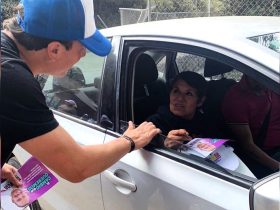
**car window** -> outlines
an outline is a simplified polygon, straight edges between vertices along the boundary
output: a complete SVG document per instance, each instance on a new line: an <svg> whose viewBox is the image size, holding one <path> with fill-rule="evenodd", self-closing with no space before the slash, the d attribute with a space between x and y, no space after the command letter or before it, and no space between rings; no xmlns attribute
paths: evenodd
<svg viewBox="0 0 280 210"><path fill-rule="evenodd" d="M268 48L280 53L280 32L275 33L267 34L251 37L249 37L249 39Z"/></svg>
<svg viewBox="0 0 280 210"><path fill-rule="evenodd" d="M167 64L166 57L167 57L166 53L167 53L166 51L152 50L148 50L143 53L150 55L153 59L157 67L158 74L158 78L164 80L166 80L166 70Z"/></svg>
<svg viewBox="0 0 280 210"><path fill-rule="evenodd" d="M236 145L236 137L231 133L228 125L225 120L225 113L223 109L224 100L233 87L236 87L238 82L242 82L241 78L244 78L244 74L251 76L263 85L268 85L263 81L270 81L270 79L261 73L259 69L255 69L242 61L212 50L202 48L187 44L165 42L161 41L143 42L139 43L131 40L126 40L122 53L126 55L122 61L122 81L127 81L120 84L120 110L122 110L119 116L119 130L121 134L125 129L127 121L132 120L137 126L144 121L152 121L156 126L162 130L161 136L152 140L150 144L151 148L156 148L154 151L160 154L167 154L167 157L176 160L178 153L185 158L187 162L194 159L197 163L194 167L201 165L209 166L214 170L226 167L215 164L212 160L199 157L194 157L195 155L176 150L176 148L167 148L163 141L167 137L170 130L184 128L189 132L194 134L197 130L197 135L191 135L192 138L229 139L226 144L228 150L227 154L235 153L235 161L238 157L238 163L233 170L229 169L224 169L230 174L251 181L256 179L254 175L245 162ZM171 104L170 87L175 76L181 72L189 72L197 73L205 79L207 83L207 89L203 99L203 103L196 104L195 108L186 109L182 102L174 102L174 105ZM181 112L182 107L186 110L195 110L195 115L200 112L201 118L197 118L187 124L183 124L179 115L175 114ZM140 57L144 57L152 62L147 61L137 70L137 62ZM183 92L178 91L181 84L174 88L181 97L177 98L190 97L191 91L183 96ZM159 71L162 66L165 80L162 80ZM171 106L177 107L174 112L169 111ZM190 86L195 87L191 82L185 82ZM162 120L162 116L167 117ZM178 124L173 126L173 122ZM194 79L193 82L198 80Z"/></svg>
<svg viewBox="0 0 280 210"><path fill-rule="evenodd" d="M179 72L188 71L193 71L203 75L204 66L205 58L203 57L187 53L178 52L176 58L176 62Z"/></svg>
<svg viewBox="0 0 280 210"><path fill-rule="evenodd" d="M162 56L157 62L158 76L160 78L164 80L165 80L166 64L166 56Z"/></svg>
<svg viewBox="0 0 280 210"><path fill-rule="evenodd" d="M47 104L50 108L92 123L96 122L97 118L98 109L101 86L101 80L105 58L96 55L88 51L87 52L85 57L84 57L68 71L66 75L62 77L57 77L49 76L45 82L43 89L46 99ZM41 75L41 81L43 81L42 77Z"/></svg>
<svg viewBox="0 0 280 210"><path fill-rule="evenodd" d="M207 58L196 55L187 53L178 52L176 58L176 64L179 71L179 72L188 71L193 71L198 73L204 76L205 64L206 59ZM234 69L230 70L232 71L226 72L222 72L219 74L215 74L211 75L211 78L205 78L208 80L218 80L222 78L232 79L236 81L237 82L240 80L243 74L241 72Z"/></svg>
<svg viewBox="0 0 280 210"><path fill-rule="evenodd" d="M205 124L206 128L210 132L204 137L216 139L231 139L224 127L222 120L222 113L220 109L224 95L231 86L238 82L243 74L225 63L210 59L206 56L182 51L182 48L175 50L177 48L167 50L163 49L155 49L139 48L134 46L129 49L132 57L127 60L131 62L127 65L130 73L134 71L133 86L127 89L132 90L132 112L131 117L135 124L137 125L146 120L151 116L156 113L159 108L168 104L169 95L168 89L174 75L169 78L162 79L162 75L167 75L169 71L175 72L192 71L202 75L206 80L209 85L209 90L205 101L199 112L204 113L205 120L203 124ZM170 149L156 143L165 139L168 134L160 134L151 143L149 146L166 150L169 154L174 153L174 157L179 155L187 159L195 160L199 165L201 164L214 169L223 171L232 174L240 173L240 175L253 176L243 162L240 162L240 166L237 171L225 168L208 159L203 158L187 151ZM122 133L127 127L127 123L129 116L128 108L126 107L126 103L121 103L122 110L126 110L125 114L120 116L120 132ZM144 57L152 62L144 61L145 65L137 70L137 65L140 65L137 61L140 57ZM214 69L209 63L215 62L219 64ZM229 146L228 153L232 152L233 148ZM230 146L231 140L225 144ZM134 69L131 71L132 65Z"/></svg>

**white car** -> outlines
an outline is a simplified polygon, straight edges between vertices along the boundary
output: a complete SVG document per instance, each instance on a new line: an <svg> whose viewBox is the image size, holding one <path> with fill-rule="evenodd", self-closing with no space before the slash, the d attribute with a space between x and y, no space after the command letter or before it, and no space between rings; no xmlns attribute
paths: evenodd
<svg viewBox="0 0 280 210"><path fill-rule="evenodd" d="M157 109L161 103L165 103L167 95L166 88L172 78L178 73L187 69L200 73L210 82L217 81L238 81L244 72L280 95L280 17L207 17L170 20L122 26L107 29L100 31L111 40L113 47L111 53L105 58L96 56L90 52L63 78L39 78L48 104L53 111L57 120L74 138L78 143L83 145L102 144L113 140L122 134L131 119L138 125ZM279 209L279 171L259 181L240 159L237 170L229 170L203 158L169 149L150 146L128 154L115 164L102 173L77 184L72 184L59 177L59 183L39 199L40 206L47 210L86 210L90 209L101 210L187 210L217 210L221 209L236 210L261 210L265 209L274 210ZM213 86L216 99L212 99L213 95L208 96L208 105L204 105L207 113L214 118L213 123L221 116L220 104L229 85ZM14 151L15 156L22 163L30 156L18 146ZM230 66L230 69L222 68L208 69L206 64L207 60L213 60L221 66ZM148 55L154 64L149 63L137 64L137 58L142 54Z"/></svg>

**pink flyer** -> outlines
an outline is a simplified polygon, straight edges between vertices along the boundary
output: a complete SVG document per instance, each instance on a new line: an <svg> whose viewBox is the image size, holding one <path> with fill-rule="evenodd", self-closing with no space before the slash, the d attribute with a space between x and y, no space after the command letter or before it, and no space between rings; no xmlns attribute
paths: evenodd
<svg viewBox="0 0 280 210"><path fill-rule="evenodd" d="M32 202L36 200L54 186L58 181L56 177L39 161L36 158L32 157L26 161L26 163L22 167L18 169L18 177L22 180L23 186L19 188L14 187L9 181L4 181L6 182L1 183L1 208L4 210L12 210L23 209Z"/></svg>
<svg viewBox="0 0 280 210"><path fill-rule="evenodd" d="M203 156L203 157L207 157L208 156L214 151L222 145L229 140L224 139L208 138L196 138L187 143L188 148L189 148L197 152Z"/></svg>

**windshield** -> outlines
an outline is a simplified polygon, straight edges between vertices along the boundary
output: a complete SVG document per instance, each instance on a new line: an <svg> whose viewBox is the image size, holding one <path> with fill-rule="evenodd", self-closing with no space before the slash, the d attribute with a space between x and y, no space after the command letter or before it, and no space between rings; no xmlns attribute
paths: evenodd
<svg viewBox="0 0 280 210"><path fill-rule="evenodd" d="M280 32L275 33L267 34L251 37L249 37L249 39L260 44L269 48L275 51L280 53Z"/></svg>

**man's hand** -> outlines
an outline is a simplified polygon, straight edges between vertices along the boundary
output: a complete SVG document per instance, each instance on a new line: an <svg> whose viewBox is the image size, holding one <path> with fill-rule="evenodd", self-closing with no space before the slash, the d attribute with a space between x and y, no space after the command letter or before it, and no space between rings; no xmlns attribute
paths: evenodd
<svg viewBox="0 0 280 210"><path fill-rule="evenodd" d="M2 179L6 179L8 180L14 185L18 187L19 187L23 184L22 183L21 181L17 179L16 175L17 173L17 169L14 167L8 164L4 164L1 170L1 177Z"/></svg>
<svg viewBox="0 0 280 210"><path fill-rule="evenodd" d="M126 135L133 139L133 140L135 144L135 149L137 149L141 148L145 146L151 141L153 137L161 132L160 129L156 128L154 124L151 122L145 122L141 123L138 127L135 128L135 125L131 122L133 121L129 121L129 125L127 129L124 133L124 135Z"/></svg>

